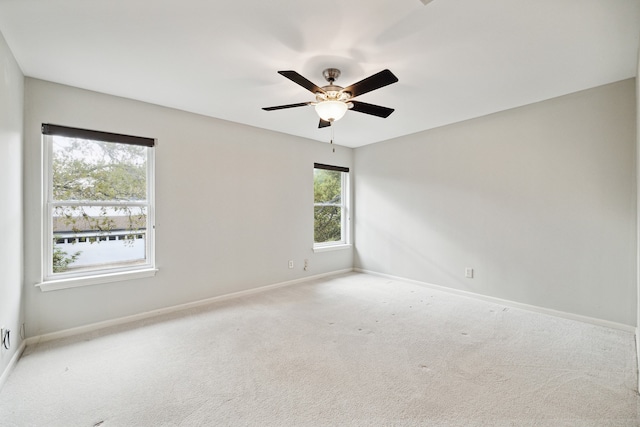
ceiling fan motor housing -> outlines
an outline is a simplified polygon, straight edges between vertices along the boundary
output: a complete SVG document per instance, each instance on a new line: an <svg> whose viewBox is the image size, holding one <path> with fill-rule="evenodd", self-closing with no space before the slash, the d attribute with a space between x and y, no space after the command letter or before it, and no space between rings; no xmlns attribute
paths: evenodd
<svg viewBox="0 0 640 427"><path fill-rule="evenodd" d="M334 85L334 81L339 77L341 73L339 69L333 68L328 68L323 71L323 75L325 79L329 82L329 85L323 86L321 89L325 92L316 92L316 100L320 102L329 100L336 101L346 102L351 97L351 93L345 92L343 87L336 85Z"/></svg>
<svg viewBox="0 0 640 427"><path fill-rule="evenodd" d="M325 93L316 93L316 100L319 102L330 100L345 102L351 98L351 93L343 91L343 88L339 86L329 85L322 87Z"/></svg>

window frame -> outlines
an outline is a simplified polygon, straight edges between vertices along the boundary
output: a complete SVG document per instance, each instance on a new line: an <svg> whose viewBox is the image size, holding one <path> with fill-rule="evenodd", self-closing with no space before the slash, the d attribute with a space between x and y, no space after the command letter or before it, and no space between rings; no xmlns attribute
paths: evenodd
<svg viewBox="0 0 640 427"><path fill-rule="evenodd" d="M351 247L351 238L350 225L351 221L350 214L350 181L349 168L345 167L316 163L314 163L314 177L316 168L318 169L341 172L341 192L340 203L316 203L314 198L314 214L316 206L331 206L340 207L341 211L341 238L339 241L319 242L315 242L315 217L313 224L314 228L313 239L313 252L321 252L342 249L346 249Z"/></svg>
<svg viewBox="0 0 640 427"><path fill-rule="evenodd" d="M157 271L155 263L155 148L158 142L152 138L147 138L47 124L43 124L41 138L43 170L42 207L42 229L41 244L42 252L41 283L36 284L43 291L54 290L154 276ZM53 273L53 208L60 205L123 206L146 207L147 222L145 233L145 262L134 265L125 265L103 266L82 271ZM53 200L53 138L57 136L67 137L120 144L146 146L146 201L141 201L68 201Z"/></svg>

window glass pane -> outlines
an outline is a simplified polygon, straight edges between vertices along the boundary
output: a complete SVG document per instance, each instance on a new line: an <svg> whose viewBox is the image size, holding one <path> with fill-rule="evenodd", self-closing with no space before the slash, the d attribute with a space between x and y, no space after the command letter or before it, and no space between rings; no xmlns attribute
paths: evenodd
<svg viewBox="0 0 640 427"><path fill-rule="evenodd" d="M314 203L322 203L341 204L341 191L342 187L341 182L341 176L342 172L319 169L314 169Z"/></svg>
<svg viewBox="0 0 640 427"><path fill-rule="evenodd" d="M90 139L95 134L91 131L84 131L85 135L62 136L54 133L43 133L46 146L46 182L49 186L44 193L48 215L45 219L44 249L46 263L43 280L89 277L111 271L122 272L146 269L153 266L153 169L153 145L134 145L126 135L109 134L110 137L124 138L122 143L112 139L101 141Z"/></svg>
<svg viewBox="0 0 640 427"><path fill-rule="evenodd" d="M341 230L341 207L337 206L314 206L314 242L319 243L340 241L342 237Z"/></svg>
<svg viewBox="0 0 640 427"><path fill-rule="evenodd" d="M147 200L146 188L147 148L140 146L70 138L55 136L53 140L52 176L53 180L53 200L83 200L96 201L110 200L114 201L131 200Z"/></svg>
<svg viewBox="0 0 640 427"><path fill-rule="evenodd" d="M146 251L147 211L146 207L138 206L54 206L52 219L53 225L53 245L52 260L54 273L70 272L83 269L91 269L115 266L127 266L145 263L147 256Z"/></svg>

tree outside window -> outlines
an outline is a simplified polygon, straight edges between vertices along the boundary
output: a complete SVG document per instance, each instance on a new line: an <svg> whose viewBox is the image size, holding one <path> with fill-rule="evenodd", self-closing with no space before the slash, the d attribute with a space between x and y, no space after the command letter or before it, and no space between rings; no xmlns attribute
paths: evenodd
<svg viewBox="0 0 640 427"><path fill-rule="evenodd" d="M348 169L339 167L325 165L315 164L314 171L314 244L329 244L346 243L346 201L345 193L347 188L346 183L348 175Z"/></svg>

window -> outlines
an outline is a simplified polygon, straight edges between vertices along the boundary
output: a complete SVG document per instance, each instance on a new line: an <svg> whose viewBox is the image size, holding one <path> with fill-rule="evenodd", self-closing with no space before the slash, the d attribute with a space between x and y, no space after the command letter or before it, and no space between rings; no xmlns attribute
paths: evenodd
<svg viewBox="0 0 640 427"><path fill-rule="evenodd" d="M314 168L314 248L318 249L347 245L349 241L348 223L349 219L348 208L348 168L319 164L315 163Z"/></svg>
<svg viewBox="0 0 640 427"><path fill-rule="evenodd" d="M43 123L42 128L45 156L44 227L43 260L43 282L75 279L109 275L128 279L124 273L154 269L154 206L153 202L154 160L155 139L129 136L53 125Z"/></svg>

